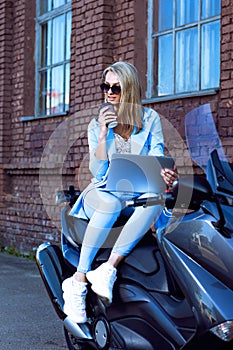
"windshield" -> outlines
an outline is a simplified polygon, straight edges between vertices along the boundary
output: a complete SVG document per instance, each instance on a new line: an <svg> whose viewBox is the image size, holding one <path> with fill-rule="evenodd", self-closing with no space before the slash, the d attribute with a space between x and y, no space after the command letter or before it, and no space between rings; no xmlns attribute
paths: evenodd
<svg viewBox="0 0 233 350"><path fill-rule="evenodd" d="M186 139L190 154L193 161L197 164L206 172L206 169L210 153L216 148L220 159L224 161L227 161L220 139L217 132L210 107L210 104L205 104L193 110L186 115L185 120L185 125Z"/></svg>

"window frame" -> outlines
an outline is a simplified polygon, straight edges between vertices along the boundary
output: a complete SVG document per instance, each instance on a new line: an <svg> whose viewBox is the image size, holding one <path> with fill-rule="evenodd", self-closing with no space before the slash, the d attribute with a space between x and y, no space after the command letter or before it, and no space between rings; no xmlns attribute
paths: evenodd
<svg viewBox="0 0 233 350"><path fill-rule="evenodd" d="M41 105L41 101L40 103L41 97L41 73L46 70L60 66L62 61L63 67L70 63L70 56L67 60L65 56L58 66L56 63L47 66L51 68L41 67L41 58L43 49L42 47L43 43L42 32L42 25L49 21L51 21L55 18L70 12L72 16L72 2L71 0L60 6L42 14L40 14L40 4L41 0L36 0L36 34L35 57L35 66L36 70L35 85L35 119L42 118L46 118L58 116L67 115L70 110L65 110L65 111L48 114L44 114L40 113ZM63 90L64 96L66 91L65 72L64 74ZM65 41L63 49L65 52L66 48L66 35L65 36ZM67 27L65 23L65 33L66 33ZM65 101L65 95L63 101ZM52 46L50 49L52 50Z"/></svg>
<svg viewBox="0 0 233 350"><path fill-rule="evenodd" d="M175 90L173 94L160 96L154 94L154 74L158 67L154 65L159 63L155 61L155 39L167 33L172 33L174 39L175 33L181 30L180 27L173 26L171 29L158 32L153 32L154 18L154 0L148 0L147 15L148 20L147 31L148 38L147 39L148 44L147 51L147 78L146 99L142 102L146 103L151 102L156 102L172 100L179 98L185 98L193 96L212 95L217 93L220 87L220 79L219 82L219 86L215 88L209 88L201 90L201 69L200 65L201 51L201 42L200 36L202 25L214 22L218 20L220 21L220 29L221 27L221 14L206 18L207 19L201 19L200 13L199 16L198 21L188 24L182 25L182 30L194 27L198 27L198 40L199 60L198 64L199 78L199 90L195 91L176 93ZM174 67L176 63L175 58L175 47L173 53ZM176 74L174 70L173 78L175 85ZM201 12L201 0L199 0L199 8ZM219 65L219 74L220 72L220 63Z"/></svg>

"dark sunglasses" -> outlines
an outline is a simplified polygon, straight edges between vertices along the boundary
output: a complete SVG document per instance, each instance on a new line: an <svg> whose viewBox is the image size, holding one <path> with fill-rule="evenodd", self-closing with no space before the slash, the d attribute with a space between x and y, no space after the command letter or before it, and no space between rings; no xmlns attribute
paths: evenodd
<svg viewBox="0 0 233 350"><path fill-rule="evenodd" d="M121 92L121 87L118 85L114 85L110 86L110 85L106 83L102 83L100 86L101 89L103 93L107 93L111 88L112 93L115 95L119 95Z"/></svg>

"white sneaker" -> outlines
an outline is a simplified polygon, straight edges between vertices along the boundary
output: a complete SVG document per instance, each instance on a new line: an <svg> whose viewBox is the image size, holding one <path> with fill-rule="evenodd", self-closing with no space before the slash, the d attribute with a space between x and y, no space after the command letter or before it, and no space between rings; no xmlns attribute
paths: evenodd
<svg viewBox="0 0 233 350"><path fill-rule="evenodd" d="M83 323L87 321L86 310L86 302L85 302L87 291L87 283L83 282L79 282L74 279L74 277L70 277L63 281L62 285L64 304L63 310L66 315L71 318L74 322L79 323Z"/></svg>
<svg viewBox="0 0 233 350"><path fill-rule="evenodd" d="M113 286L116 280L116 275L117 271L116 268L107 262L101 265L96 269L92 271L87 272L86 277L88 280L92 285L91 287L94 292L104 298L109 302L111 303L112 301L112 294Z"/></svg>

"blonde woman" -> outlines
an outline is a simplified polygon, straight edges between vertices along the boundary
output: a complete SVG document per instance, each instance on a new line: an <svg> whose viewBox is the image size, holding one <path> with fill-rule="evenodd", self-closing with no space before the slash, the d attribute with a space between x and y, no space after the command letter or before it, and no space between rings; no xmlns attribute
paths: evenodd
<svg viewBox="0 0 233 350"><path fill-rule="evenodd" d="M88 137L90 156L90 170L94 177L93 181L83 192L71 210L70 215L89 220L83 240L77 272L63 282L64 312L77 323L81 323L87 321L85 301L88 281L94 292L111 302L114 283L117 277L117 266L131 251L151 226L152 222L161 212L161 206L137 207L122 229L111 251L108 261L99 266L96 270L91 271L91 265L99 248L103 245L122 209L120 193L110 193L104 190L105 183L112 154L117 152L122 153L131 153L143 155L151 155L162 156L164 149L164 144L159 114L150 108L143 108L141 104L141 89L136 68L132 64L125 62L116 62L104 70L101 88L104 95L104 101L112 104L114 108L111 112L106 104L101 108L99 116L91 121L88 127ZM172 182L177 175L173 172L165 169L162 174L166 183ZM108 127L109 123L115 122L117 118L117 125L112 128Z"/></svg>

